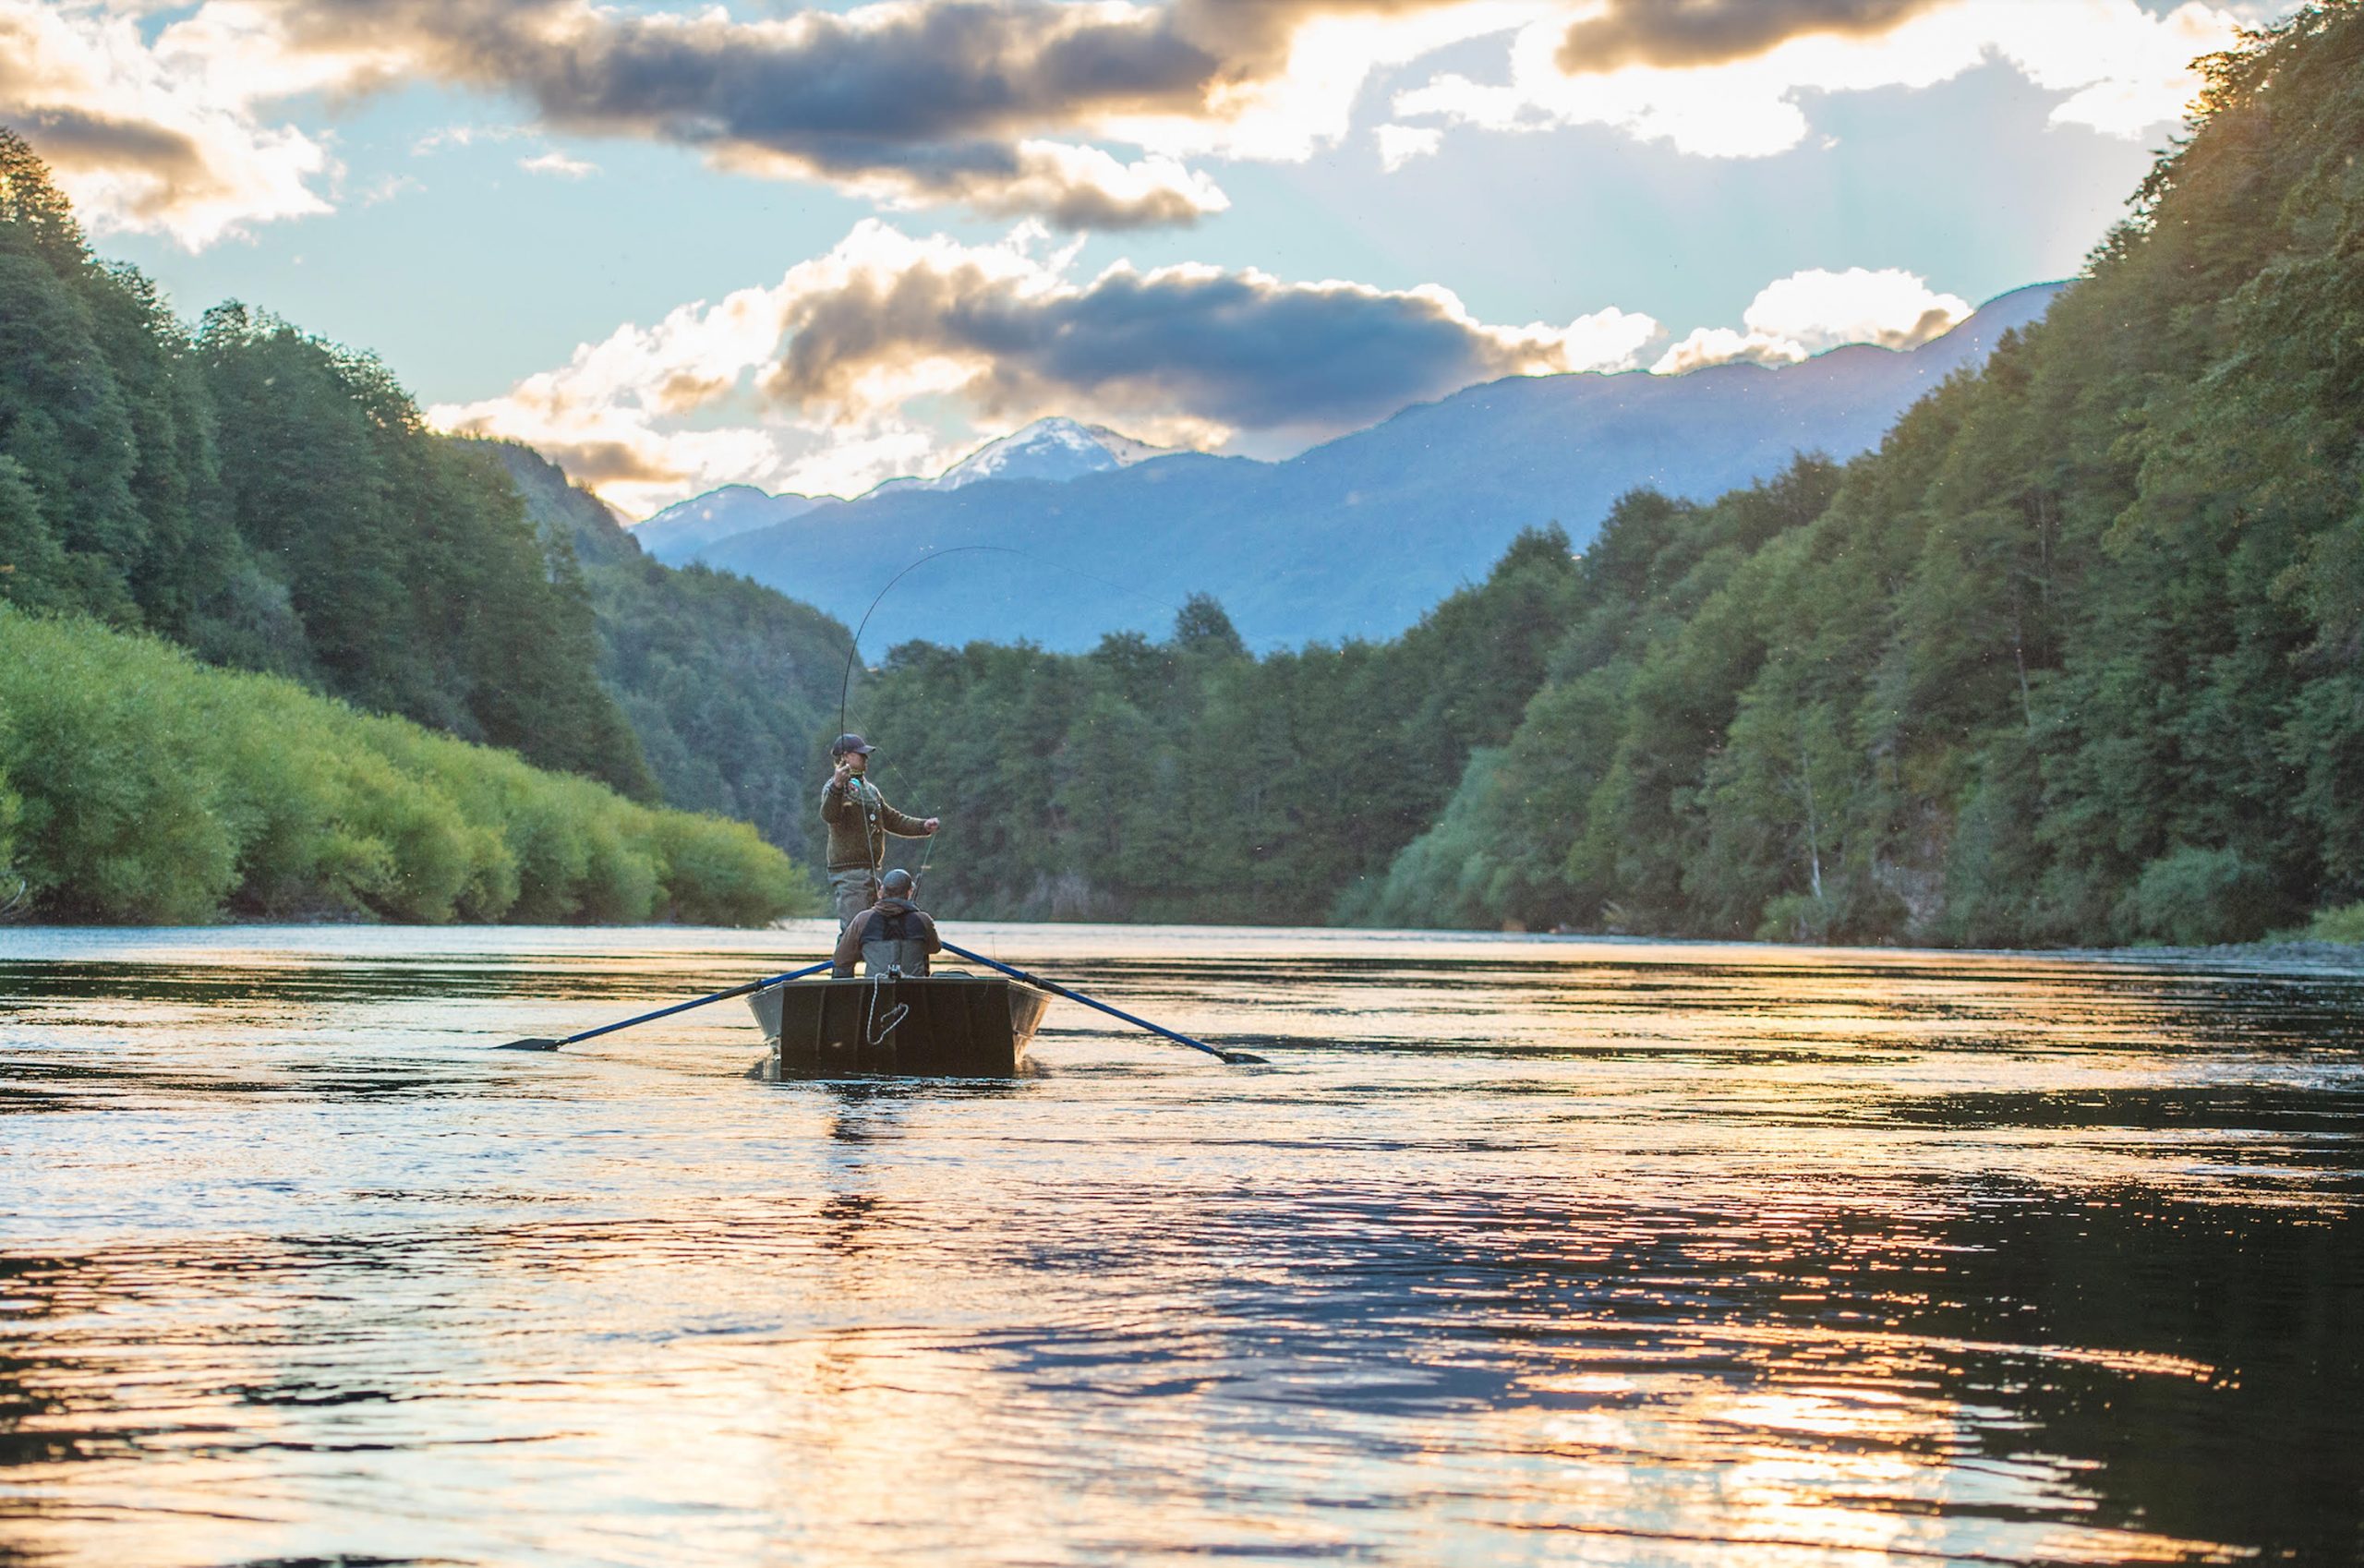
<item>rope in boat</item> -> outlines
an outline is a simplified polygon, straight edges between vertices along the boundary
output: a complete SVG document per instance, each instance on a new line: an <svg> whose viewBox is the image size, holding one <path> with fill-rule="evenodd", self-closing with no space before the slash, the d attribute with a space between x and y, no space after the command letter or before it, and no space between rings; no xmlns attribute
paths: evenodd
<svg viewBox="0 0 2364 1568"><path fill-rule="evenodd" d="M887 972L874 972L870 977L871 982L865 1024L865 1037L869 1046L875 1047L883 1043L910 1012L910 1004L899 1003L890 1009L883 1027L877 1023L877 1007L881 989L892 980Z"/></svg>

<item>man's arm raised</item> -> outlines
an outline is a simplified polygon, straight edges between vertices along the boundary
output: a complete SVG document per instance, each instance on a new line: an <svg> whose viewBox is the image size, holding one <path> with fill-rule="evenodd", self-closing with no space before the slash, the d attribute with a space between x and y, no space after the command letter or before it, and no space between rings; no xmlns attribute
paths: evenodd
<svg viewBox="0 0 2364 1568"><path fill-rule="evenodd" d="M932 835L940 826L939 819L932 817L923 819L913 817L884 802L882 798L882 822L887 832L905 838L923 838Z"/></svg>

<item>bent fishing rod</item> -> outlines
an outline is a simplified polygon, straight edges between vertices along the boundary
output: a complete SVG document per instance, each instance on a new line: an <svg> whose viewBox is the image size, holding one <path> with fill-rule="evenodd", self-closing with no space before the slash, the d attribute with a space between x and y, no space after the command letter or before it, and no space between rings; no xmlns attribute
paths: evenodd
<svg viewBox="0 0 2364 1568"><path fill-rule="evenodd" d="M859 639L877 608L886 596L905 576L932 561L955 554L974 552L1023 553L1003 547L972 545L923 553L890 578L873 599L850 637L841 684L839 733L845 733L851 671L859 656Z"/></svg>

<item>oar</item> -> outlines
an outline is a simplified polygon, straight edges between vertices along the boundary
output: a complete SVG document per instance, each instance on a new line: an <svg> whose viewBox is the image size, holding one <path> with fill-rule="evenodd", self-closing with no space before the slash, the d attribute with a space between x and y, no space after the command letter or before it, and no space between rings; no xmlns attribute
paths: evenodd
<svg viewBox="0 0 2364 1568"><path fill-rule="evenodd" d="M1110 1015L1174 1042L1214 1056L1229 1065L1264 1064L1266 1059L1249 1053L1221 1050L1107 1005L1062 985L947 942L942 944L944 950L991 968L1020 981Z"/></svg>
<svg viewBox="0 0 2364 1568"><path fill-rule="evenodd" d="M494 1048L513 1050L554 1051L564 1046L768 987L772 985L800 979L831 969L834 963L825 962L775 977L751 982L724 991L558 1039L530 1038L510 1042Z"/></svg>

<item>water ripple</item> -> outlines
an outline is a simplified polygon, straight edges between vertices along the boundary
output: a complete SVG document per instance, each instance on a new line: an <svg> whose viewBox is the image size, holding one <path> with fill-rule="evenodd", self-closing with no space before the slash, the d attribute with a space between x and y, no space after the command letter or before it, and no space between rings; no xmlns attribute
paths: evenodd
<svg viewBox="0 0 2364 1568"><path fill-rule="evenodd" d="M2364 1553L2363 983L2353 974L2179 963L1386 935L1007 927L970 934L980 946L1272 1063L1230 1071L1063 1006L1010 1082L765 1082L732 1004L546 1057L488 1052L514 1034L563 1032L794 963L825 932L0 932L0 1562L581 1563L1265 1562L1716 1563L2350 1561Z"/></svg>

